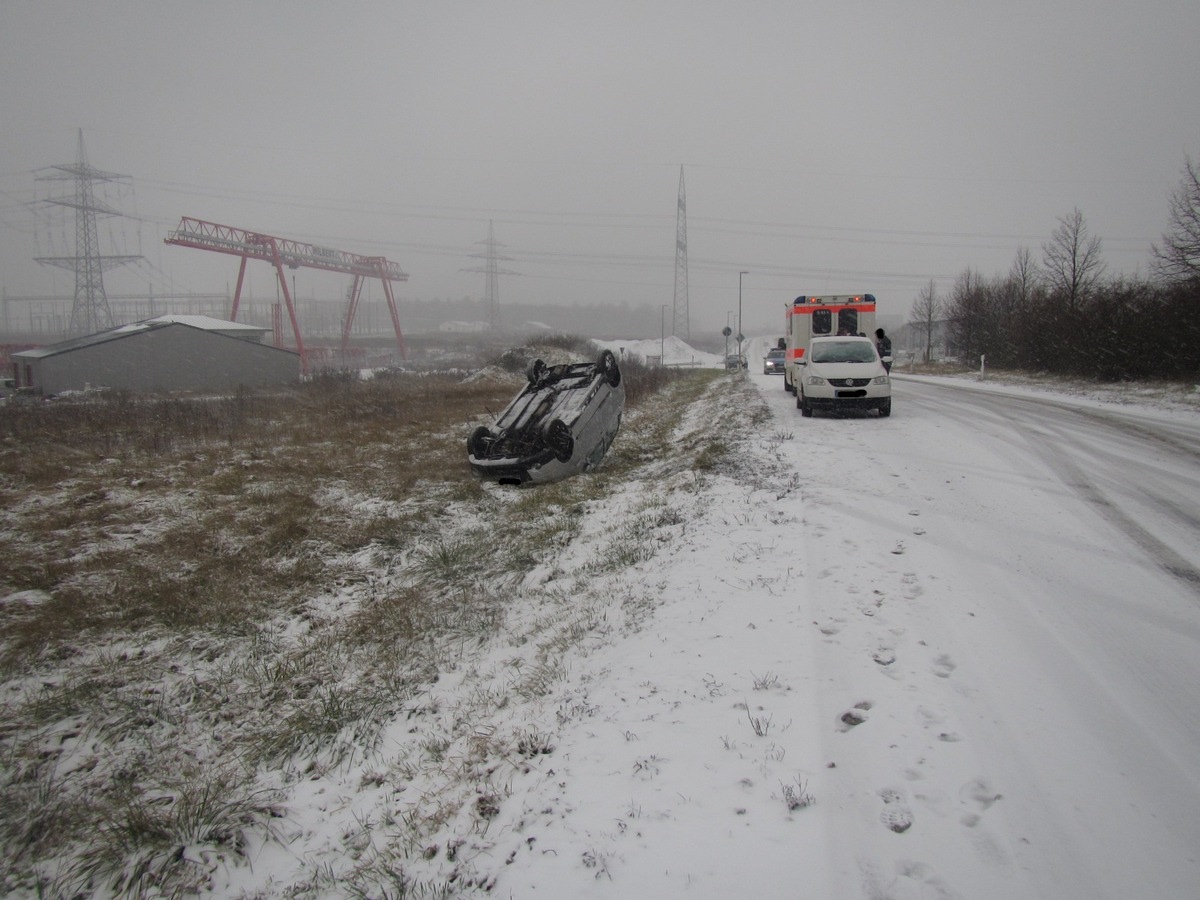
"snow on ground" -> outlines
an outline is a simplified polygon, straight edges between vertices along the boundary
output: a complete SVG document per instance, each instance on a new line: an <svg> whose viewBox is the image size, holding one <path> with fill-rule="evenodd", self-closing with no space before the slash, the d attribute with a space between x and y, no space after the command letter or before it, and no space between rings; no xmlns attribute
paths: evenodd
<svg viewBox="0 0 1200 900"><path fill-rule="evenodd" d="M433 884L451 855L480 876L462 889L499 897L812 898L1196 897L1200 876L1200 608L1197 590L1144 559L1086 499L1073 494L1050 466L1028 453L1002 413L974 416L969 401L944 404L935 385L898 380L892 418L801 419L778 377L764 376L751 369L690 414L688 429L722 428L729 404L764 403L771 414L758 431L735 434L740 465L705 477L700 491L670 479L629 484L626 496L589 508L583 541L594 546L656 495L675 514L655 556L611 578L612 608L587 611L609 624L566 656L544 696L514 700L487 729L523 730L534 748L520 764L499 769L470 837L434 840L427 858L405 861L408 877ZM229 887L264 891L288 883L298 862L318 867L345 845L345 825L405 817L422 803L419 783L397 794L369 781L369 761L341 773L341 792L316 779L310 796L294 796L288 826L294 845L262 849L253 876ZM476 676L505 668L514 649L497 646L438 682L429 705L451 710L493 683ZM627 353L657 355L657 341L621 344ZM1196 523L1194 478L1179 500ZM1200 566L1200 545L1192 542L1188 561ZM397 722L395 743L416 726Z"/></svg>
<svg viewBox="0 0 1200 900"><path fill-rule="evenodd" d="M497 882L501 895L524 896L1103 897L1195 895L1200 831L1200 732L1195 694L1200 616L1196 594L1118 551L1112 529L1040 473L1012 466L975 428L904 407L905 387L897 385L897 413L891 421L820 419L802 424L774 378L754 376L764 392L774 391L774 422L745 446L778 481L768 489L735 480L715 484L687 542L646 568L662 599L650 629L593 655L572 674L597 710L587 725L561 735L554 770L522 807L533 814L546 802L534 852L518 857ZM1077 624L1077 616L1094 616L1108 644ZM793 484L776 467L799 474Z"/></svg>
<svg viewBox="0 0 1200 900"><path fill-rule="evenodd" d="M1048 401L1061 400L1072 406L1085 406L1097 409L1116 406L1130 414L1157 417L1164 413L1171 414L1200 412L1200 384L1189 387L1176 384L1073 382L1056 379L1037 379L1006 374L982 374L972 373L947 376L907 373L903 367L892 369L900 381L906 379L958 387L969 385L977 391L1010 396L1038 397Z"/></svg>
<svg viewBox="0 0 1200 900"><path fill-rule="evenodd" d="M660 340L631 340L593 341L603 349L610 349L621 358L628 356L638 357L644 362L653 358L662 358L664 365L676 367L721 367L723 363L723 356L694 349L683 340L675 336L670 336Z"/></svg>
<svg viewBox="0 0 1200 900"><path fill-rule="evenodd" d="M801 423L780 390L773 424L744 448L779 480L769 488L734 480L715 484L687 542L645 568L661 599L652 627L581 662L571 677L596 713L560 736L552 767L519 807L536 842L501 873L496 889L502 896L1109 897L1194 895L1200 827L1197 726L1177 721L1197 711L1195 699L1179 710L1180 689L1199 684L1195 650L1200 618L1195 595L1109 551L1113 537L1102 521L1056 499L1041 479L1005 470L970 432L906 410L899 386L895 421L822 419ZM1186 668L1168 680L1072 635L1072 617L1094 606L1111 624L1160 643L1162 668ZM777 390L778 378L758 377L764 391ZM1121 609L1140 594L1142 609ZM777 468L800 475L793 484Z"/></svg>

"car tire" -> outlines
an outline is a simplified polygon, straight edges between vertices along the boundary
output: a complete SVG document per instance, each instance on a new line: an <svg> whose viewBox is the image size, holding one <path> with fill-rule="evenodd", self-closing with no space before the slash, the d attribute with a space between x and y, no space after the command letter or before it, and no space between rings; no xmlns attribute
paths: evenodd
<svg viewBox="0 0 1200 900"><path fill-rule="evenodd" d="M527 366L526 375L527 379L530 384L537 384L547 370L547 365L542 359L536 359Z"/></svg>
<svg viewBox="0 0 1200 900"><path fill-rule="evenodd" d="M891 398L888 398L882 401L878 407L878 413L880 417L889 417L891 413Z"/></svg>
<svg viewBox="0 0 1200 900"><path fill-rule="evenodd" d="M813 408L810 402L798 393L797 396L797 405L803 417L809 418L813 416Z"/></svg>
<svg viewBox="0 0 1200 900"><path fill-rule="evenodd" d="M596 366L597 373L604 375L605 379L610 386L614 388L620 385L621 379L621 373L615 356L611 350L604 350L601 354L597 361Z"/></svg>
<svg viewBox="0 0 1200 900"><path fill-rule="evenodd" d="M483 457L486 453L488 444L492 438L491 431L485 426L478 426L471 434L467 443L469 454L478 458Z"/></svg>
<svg viewBox="0 0 1200 900"><path fill-rule="evenodd" d="M554 451L556 459L561 462L567 462L571 459L574 449L574 440L569 427L563 420L556 418L547 425L545 433L546 439L546 445Z"/></svg>

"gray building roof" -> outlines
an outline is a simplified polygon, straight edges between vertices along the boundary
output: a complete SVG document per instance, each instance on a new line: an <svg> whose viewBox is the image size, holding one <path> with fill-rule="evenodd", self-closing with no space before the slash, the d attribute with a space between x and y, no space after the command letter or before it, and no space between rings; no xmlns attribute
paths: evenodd
<svg viewBox="0 0 1200 900"><path fill-rule="evenodd" d="M301 373L298 353L275 347L260 342L265 329L199 316L163 316L92 335L75 338L49 346L11 354L19 385L48 394L97 386L140 391L225 389L239 385L252 386L297 381Z"/></svg>
<svg viewBox="0 0 1200 900"><path fill-rule="evenodd" d="M198 315L177 315L167 314L117 327L107 331L68 339L58 343L13 354L13 358L39 359L125 337L152 329L174 324L180 324L206 331L259 342L270 329Z"/></svg>

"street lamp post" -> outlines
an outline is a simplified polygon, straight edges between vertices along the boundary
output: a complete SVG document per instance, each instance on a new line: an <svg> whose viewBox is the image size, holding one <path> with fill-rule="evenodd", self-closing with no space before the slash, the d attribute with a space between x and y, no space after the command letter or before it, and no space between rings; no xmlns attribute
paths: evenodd
<svg viewBox="0 0 1200 900"><path fill-rule="evenodd" d="M741 345L744 338L744 334L742 326L742 277L749 271L739 271L739 293L738 316L738 332L737 336L739 365L741 361L742 351Z"/></svg>

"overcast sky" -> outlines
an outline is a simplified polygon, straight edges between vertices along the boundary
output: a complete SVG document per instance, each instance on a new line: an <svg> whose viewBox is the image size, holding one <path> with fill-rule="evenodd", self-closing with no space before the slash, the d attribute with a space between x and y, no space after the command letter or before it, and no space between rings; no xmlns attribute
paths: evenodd
<svg viewBox="0 0 1200 900"><path fill-rule="evenodd" d="M31 257L74 252L74 222L33 203L63 185L36 180L49 165L74 162L80 127L90 165L131 178L96 192L139 218L99 224L104 253L144 253L145 263L105 275L110 295L123 290L224 291L236 278L237 258L166 245L161 240L183 215L391 259L409 273L402 297L483 297L482 247L491 221L505 257L499 300L580 304L613 299L655 308L674 302L676 197L682 168L686 179L691 328L720 328L737 305L740 269L746 322L781 322L783 305L799 293L871 291L885 312L900 316L930 278L944 292L968 266L986 275L1006 272L1022 246L1037 257L1060 217L1080 209L1112 273L1145 273L1187 156L1200 158L1196 105L1200 89L1200 4L1192 0L790 2L568 2L223 2L0 0L0 283L7 296L74 292L73 274L37 265ZM274 295L270 268L250 266L251 290ZM321 291L316 274L298 271L300 296Z"/></svg>

